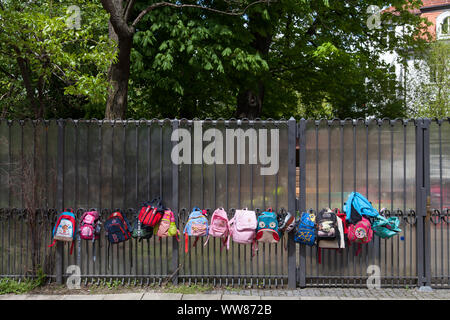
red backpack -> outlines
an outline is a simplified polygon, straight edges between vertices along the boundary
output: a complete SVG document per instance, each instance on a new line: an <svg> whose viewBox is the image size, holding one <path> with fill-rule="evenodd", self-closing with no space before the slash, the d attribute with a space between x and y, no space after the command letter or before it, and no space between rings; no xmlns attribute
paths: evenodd
<svg viewBox="0 0 450 320"><path fill-rule="evenodd" d="M142 206L138 216L138 220L144 225L147 226L152 227L156 226L161 219L164 213L164 208L162 207L160 197L149 202L144 203Z"/></svg>

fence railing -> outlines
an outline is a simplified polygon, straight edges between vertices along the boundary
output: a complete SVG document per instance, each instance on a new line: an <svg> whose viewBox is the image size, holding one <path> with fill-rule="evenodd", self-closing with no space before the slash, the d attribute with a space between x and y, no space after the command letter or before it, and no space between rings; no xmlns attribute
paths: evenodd
<svg viewBox="0 0 450 320"><path fill-rule="evenodd" d="M429 285L439 287L450 285L449 251L450 161L450 124L448 120L431 121L427 119L407 120L282 120L278 121L216 120L166 120L99 121L95 120L0 121L0 209L0 276L21 278L30 275L33 263L31 252L37 252L38 260L49 278L60 282L67 277L66 268L70 265L79 265L83 281L93 283L115 279L127 283L147 284L168 281L179 283L207 283L216 285L289 286L365 286L373 265L379 268L383 286ZM231 219L235 209L247 207L259 211L271 207L276 211L318 211L325 207L342 209L347 196L352 191L360 192L370 200L376 209L387 208L388 215L400 217L402 231L398 236L385 240L375 237L356 257L355 246L340 250L322 250L322 262L318 262L318 249L294 244L292 234L277 244L261 244L254 257L249 246L231 242L229 250L220 250L220 240L211 238L205 247L200 243L185 253L183 240L153 238L140 242L134 239L118 245L109 246L103 233L97 242L76 242L73 254L69 255L68 247L49 248L52 227L57 213L66 207L74 208L78 215L91 208L98 210L103 220L114 210L120 210L131 220L142 202L160 195L165 205L174 210L178 227L182 233L188 215L194 206L207 209L210 214L218 207L224 207ZM24 208L38 209L37 229L30 229L29 216ZM190 161L174 163L173 154L181 140L186 148L179 156ZM209 162L207 155L214 155L216 162ZM252 137L256 137L256 146L250 143Z"/></svg>

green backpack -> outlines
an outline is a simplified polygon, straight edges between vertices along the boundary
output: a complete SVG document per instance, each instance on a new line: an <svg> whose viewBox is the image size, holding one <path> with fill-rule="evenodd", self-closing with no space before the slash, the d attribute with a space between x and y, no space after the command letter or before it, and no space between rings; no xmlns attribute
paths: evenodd
<svg viewBox="0 0 450 320"><path fill-rule="evenodd" d="M376 235L381 238L386 239L390 238L402 231L399 227L400 221L398 217L389 217L387 218L380 214L376 218L375 216L374 221L372 225L372 229L375 234Z"/></svg>
<svg viewBox="0 0 450 320"><path fill-rule="evenodd" d="M140 222L137 215L135 216L132 228L131 236L136 239L139 239L139 241L142 241L142 239L150 239L153 235L154 232L152 227L144 225Z"/></svg>

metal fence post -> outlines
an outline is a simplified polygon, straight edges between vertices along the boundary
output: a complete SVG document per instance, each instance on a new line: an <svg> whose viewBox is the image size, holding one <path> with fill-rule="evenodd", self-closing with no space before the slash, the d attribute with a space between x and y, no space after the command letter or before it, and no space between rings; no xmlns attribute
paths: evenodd
<svg viewBox="0 0 450 320"><path fill-rule="evenodd" d="M288 209L291 214L296 215L296 123L295 119L291 117L288 122L288 191ZM296 246L293 238L293 234L291 231L288 235L288 287L291 289L295 289L296 285L296 254L295 250Z"/></svg>
<svg viewBox="0 0 450 320"><path fill-rule="evenodd" d="M305 133L306 127L306 120L301 118L298 129L299 147L299 191L298 210L301 214L302 212L306 212L306 137ZM306 247L302 243L299 247L299 267L297 272L299 285L302 288L306 287Z"/></svg>
<svg viewBox="0 0 450 320"><path fill-rule="evenodd" d="M429 207L430 195L430 138L429 133L430 119L418 119L416 125L416 205L417 223L416 228L417 236L416 240L418 285L420 288L425 287L429 287L431 283L431 268L430 233L429 216L431 212Z"/></svg>
<svg viewBox="0 0 450 320"><path fill-rule="evenodd" d="M58 123L58 135L57 148L58 152L57 157L57 184L56 188L57 192L56 196L57 198L57 210L61 213L64 208L64 153L65 145L64 147L65 135L64 120L60 119L57 123ZM57 284L62 284L63 278L63 253L64 246L61 241L57 241L56 246L56 280Z"/></svg>
<svg viewBox="0 0 450 320"><path fill-rule="evenodd" d="M179 165L173 163L172 166L172 209L175 217L175 221L178 221L179 205ZM173 240L172 243L173 244L172 251L172 270L174 274L172 280L174 285L178 285L178 281L179 247L178 241ZM173 120L172 125L172 129L174 133L178 129L179 125L179 120ZM175 134L177 138L173 143L174 144L178 143L178 134Z"/></svg>

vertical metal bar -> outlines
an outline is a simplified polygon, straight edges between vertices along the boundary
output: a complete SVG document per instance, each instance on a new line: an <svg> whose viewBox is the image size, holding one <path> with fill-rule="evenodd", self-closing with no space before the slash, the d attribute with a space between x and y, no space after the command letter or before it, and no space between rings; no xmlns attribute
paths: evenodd
<svg viewBox="0 0 450 320"><path fill-rule="evenodd" d="M58 148L57 161L57 208L60 213L64 208L64 139L65 141L64 120L58 120L58 142L57 150ZM62 242L57 241L56 256L56 280L57 284L62 284L63 278L63 249L64 247Z"/></svg>
<svg viewBox="0 0 450 320"><path fill-rule="evenodd" d="M423 156L424 150L423 142L424 144L423 133L423 120L419 119L416 123L416 214L417 218L416 227L416 260L417 270L418 286L421 287L425 283L424 274L424 218L426 207L426 203L424 185L424 169Z"/></svg>
<svg viewBox="0 0 450 320"><path fill-rule="evenodd" d="M175 221L178 221L179 203L179 166L173 163L172 166L172 209L175 217ZM172 241L172 257L171 274L175 273L172 278L173 285L178 285L178 272L174 272L177 270L179 261L179 248L178 241ZM173 132L176 132L174 139L174 146L178 141L178 135L177 130L179 126L179 121L175 119L172 123Z"/></svg>
<svg viewBox="0 0 450 320"><path fill-rule="evenodd" d="M301 118L299 125L297 137L299 138L299 167L300 171L299 175L299 186L300 190L299 199L299 213L306 212L306 134L306 120ZM299 268L297 271L299 286L303 289L306 285L306 246L301 244L299 247ZM289 127L290 134L289 135L289 148L288 155L289 161L294 161L294 169L295 167L295 159L296 141L292 142L291 131L296 130L291 128L291 124ZM289 248L295 248L295 244L292 240L293 234L289 233ZM291 178L296 176L289 171L288 183L290 187L289 191L292 186ZM296 193L288 192L288 202L291 203L291 199ZM289 206L289 210L291 210L292 203ZM292 150L294 151L294 155L291 155ZM291 257L288 250L289 259ZM294 191L295 189L295 181L294 183ZM295 213L295 206L293 211Z"/></svg>
<svg viewBox="0 0 450 320"><path fill-rule="evenodd" d="M424 119L423 122L424 126L423 139L423 185L425 193L424 195L426 200L426 212L424 227L424 258L425 260L424 265L425 269L424 270L425 274L424 275L425 285L430 287L431 283L431 252L430 223L429 214L431 213L430 204L430 125L431 121L428 119Z"/></svg>

